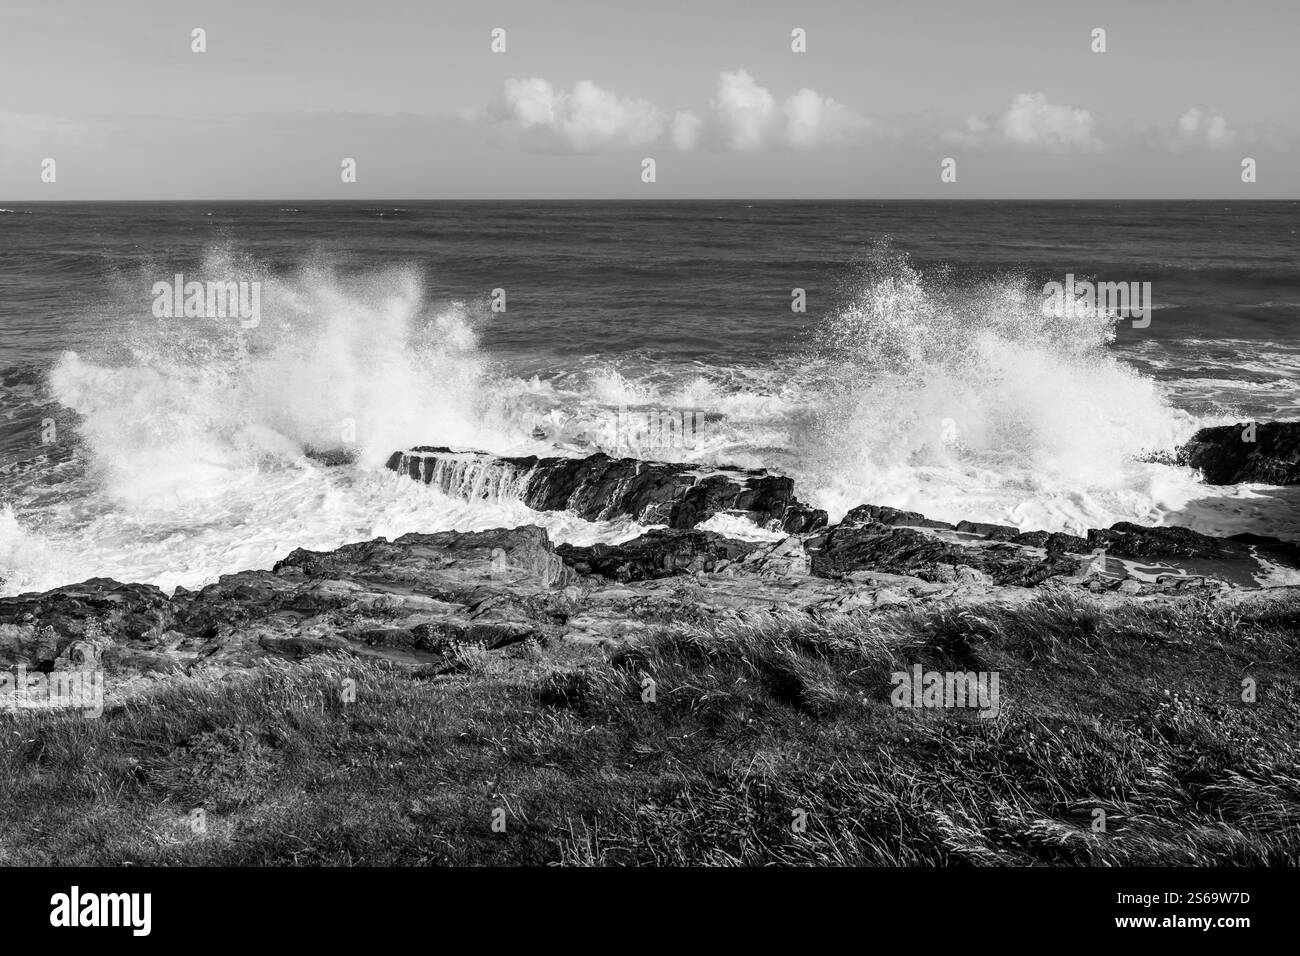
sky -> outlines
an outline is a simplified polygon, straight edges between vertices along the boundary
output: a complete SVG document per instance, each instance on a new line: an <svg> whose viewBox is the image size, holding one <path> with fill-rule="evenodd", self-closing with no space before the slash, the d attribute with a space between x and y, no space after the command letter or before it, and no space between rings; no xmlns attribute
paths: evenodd
<svg viewBox="0 0 1300 956"><path fill-rule="evenodd" d="M300 0L4 0L0 7L0 200L306 199L1081 198L1300 198L1300 3L1295 0L1092 0L870 0L718 0L473 2ZM344 181L345 159L355 161L355 181ZM1254 182L1242 182L1245 160L1253 160Z"/></svg>

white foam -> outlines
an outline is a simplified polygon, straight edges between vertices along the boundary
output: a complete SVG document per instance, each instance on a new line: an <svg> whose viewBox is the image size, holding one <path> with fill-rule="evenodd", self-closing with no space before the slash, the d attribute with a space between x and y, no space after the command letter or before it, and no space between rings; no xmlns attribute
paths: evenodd
<svg viewBox="0 0 1300 956"><path fill-rule="evenodd" d="M644 530L630 521L590 523L566 514L537 514L483 469L450 475L449 494L382 469L389 453L418 444L476 448L497 454L630 454L609 442L609 424L620 408L635 405L711 412L688 444L635 450L639 456L699 464L701 474L728 465L793 476L799 498L838 517L860 503L887 505L950 521L969 519L1075 532L1124 520L1184 524L1213 534L1244 531L1300 537L1300 504L1275 489L1211 488L1184 469L1140 461L1146 452L1172 450L1204 422L1172 405L1166 388L1123 364L1110 348L1114 321L1105 317L1058 319L1043 315L1035 289L1012 276L974 288L921 274L886 255L820 331L816 344L795 361L748 367L598 365L557 371L552 378L515 378L479 350L477 328L491 317L458 303L427 304L414 269L397 269L347 278L316 262L290 277L274 276L228 249L215 249L199 278L262 280L262 323L252 331L210 320L153 320L146 300L125 306L105 355L66 353L50 375L53 397L75 412L86 475L52 492L32 486L0 516L0 576L4 593L58 586L93 575L191 588L234 570L268 567L295 547L326 549L383 534L540 524L559 542L622 541ZM303 456L304 447L337 448L351 427L357 466L325 468ZM746 519L720 515L703 526L733 536L769 536Z"/></svg>

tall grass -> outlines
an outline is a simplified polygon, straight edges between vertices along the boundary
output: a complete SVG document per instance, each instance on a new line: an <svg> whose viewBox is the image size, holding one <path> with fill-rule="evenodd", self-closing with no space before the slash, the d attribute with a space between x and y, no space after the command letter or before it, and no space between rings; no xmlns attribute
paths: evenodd
<svg viewBox="0 0 1300 956"><path fill-rule="evenodd" d="M1295 864L1300 861L1300 606L1295 600L1226 607L1191 601L1106 608L1090 598L1048 595L1025 604L934 607L816 617L794 612L746 614L730 621L661 628L605 657L572 645L467 655L456 673L435 678L382 662L323 656L292 664L268 662L241 674L160 679L93 720L58 714L0 716L0 863L383 864L558 864L1109 865ZM919 710L890 705L891 673L918 664L934 670L998 671L1002 708L993 720L959 709ZM1257 700L1242 700L1245 679L1255 681ZM340 691L354 680L355 701Z"/></svg>

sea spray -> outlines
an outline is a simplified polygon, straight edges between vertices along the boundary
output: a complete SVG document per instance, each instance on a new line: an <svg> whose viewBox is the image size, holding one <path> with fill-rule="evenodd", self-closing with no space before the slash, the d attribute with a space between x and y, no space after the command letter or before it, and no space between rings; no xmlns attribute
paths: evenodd
<svg viewBox="0 0 1300 956"><path fill-rule="evenodd" d="M508 450L525 441L531 422L518 380L503 380L478 348L477 327L485 318L459 302L427 303L415 269L399 268L346 276L318 261L280 277L217 247L194 275L257 275L262 283L262 322L246 330L237 323L184 323L152 317L148 298L128 296L147 285L116 281L118 317L102 349L64 353L49 374L49 395L72 413L62 438L81 463L80 476L49 489L35 487L0 515L0 593L43 589L99 575L172 587L194 587L240 569L268 567L295 547L327 549L352 541L416 531L469 530L534 523L550 529L557 541L622 540L639 532L634 522L594 524L563 514L539 516L510 498L469 502L425 488L408 487L374 470L395 449L432 437L463 445ZM350 438L357 466L326 469L303 455L306 448L334 448Z"/></svg>
<svg viewBox="0 0 1300 956"><path fill-rule="evenodd" d="M257 327L154 319L143 282L110 280L108 290L124 296L104 347L64 354L49 377L50 398L60 404L60 443L41 454L73 456L61 470L41 469L49 483L20 485L0 529L2 593L48 588L97 575L188 588L244 568L266 568L295 547L325 549L382 535L540 524L558 541L580 544L625 540L641 530L632 522L587 522L562 512L533 512L479 474L464 474L445 490L382 472L382 462L395 450L433 442L506 455L627 454L607 436L621 406L700 410L710 417L691 442L648 451L668 460L759 468L794 477L799 498L839 516L858 503L893 505L949 520L969 518L1058 531L1181 514L1208 493L1232 505L1248 491L1205 489L1186 471L1138 461L1144 448L1170 449L1199 423L1169 406L1157 385L1117 361L1106 322L1065 322L1042 316L1039 285L1013 275L971 283L943 270L921 272L896 255L874 256L824 319L814 341L792 359L725 365L601 354L520 375L479 345L490 315L460 302L429 300L417 269L402 267L347 273L315 260L290 273L275 272L226 246L213 247L200 269L185 265L186 279L233 276L262 281L262 319ZM344 443L357 464L329 469L303 456L304 448L329 449ZM167 264L148 262L141 275L157 275Z"/></svg>
<svg viewBox="0 0 1300 956"><path fill-rule="evenodd" d="M1172 407L1152 380L1140 376L1109 352L1116 319L1110 315L1062 316L1044 312L1039 289L1025 277L1012 274L965 283L945 269L925 276L899 254L878 248L845 305L827 318L806 356L804 374L817 396L814 426L794 439L808 463L804 472L831 513L863 501L921 510L935 518L961 518L997 507L1003 520L1068 529L1120 513L1139 518L1150 470L1138 461L1149 452L1171 448L1195 426L1193 417Z"/></svg>

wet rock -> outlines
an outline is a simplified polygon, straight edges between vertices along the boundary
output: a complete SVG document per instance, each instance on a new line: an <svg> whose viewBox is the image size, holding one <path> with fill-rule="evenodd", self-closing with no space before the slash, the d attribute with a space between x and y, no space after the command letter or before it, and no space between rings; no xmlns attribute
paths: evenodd
<svg viewBox="0 0 1300 956"><path fill-rule="evenodd" d="M880 524L890 526L906 526L950 530L956 530L956 526L950 523L926 518L922 513L906 511L884 506L860 505L848 511L841 524Z"/></svg>
<svg viewBox="0 0 1300 956"><path fill-rule="evenodd" d="M437 487L449 494L470 499L510 494L538 511L567 511L591 521L630 517L641 523L686 530L720 513L741 513L763 527L795 533L810 532L826 525L826 512L803 505L794 496L792 479L758 470L701 467L685 464L641 461L629 458L613 458L601 452L584 458L495 457L478 452L423 446L389 456L388 468Z"/></svg>
<svg viewBox="0 0 1300 956"><path fill-rule="evenodd" d="M1248 547L1269 558L1292 567L1300 567L1300 542L1286 541L1270 536L1264 536L1251 533L1240 533L1229 536L1227 540Z"/></svg>
<svg viewBox="0 0 1300 956"><path fill-rule="evenodd" d="M1262 423L1247 422L1201 429L1177 453L1177 462L1198 469L1208 483L1218 485L1250 482L1274 485L1300 485L1300 421Z"/></svg>
<svg viewBox="0 0 1300 956"><path fill-rule="evenodd" d="M170 598L157 588L96 579L40 593L0 599L0 667L22 663L37 669L101 666L110 673L247 667L269 657L297 660L328 652L379 658L432 675L456 672L466 644L490 653L524 644L545 646L559 639L608 646L659 626L766 618L774 612L873 614L896 604L1029 600L1038 588L1092 590L1109 601L1202 599L1249 586L1268 561L1300 566L1300 545L1252 534L1219 539L1180 528L1146 528L1126 521L1082 537L1041 532L1007 535L1006 525L934 523L918 513L864 504L833 527L772 542L741 541L695 528L659 528L620 545L554 546L540 527L406 535L349 544L329 552L295 550L269 570L229 574L195 592L179 587ZM1120 562L1111 559L1104 574L1091 551L1162 565L1124 580ZM767 487L781 502L789 487L759 483L749 489L758 495ZM733 501L765 508L758 496ZM975 538L955 536L957 528L970 529Z"/></svg>
<svg viewBox="0 0 1300 956"><path fill-rule="evenodd" d="M1034 586L1052 577L1077 572L1077 560L1049 553L1044 559L1025 548L1001 542L989 545L963 546L910 527L841 524L808 541L813 573L824 576L838 576L863 570L915 576L930 582L955 583L963 580L962 568L985 575L997 586ZM969 573L964 580L973 580Z"/></svg>
<svg viewBox="0 0 1300 956"><path fill-rule="evenodd" d="M352 450L344 448L320 449L308 447L303 450L306 456L328 467L336 467L355 463L355 454Z"/></svg>
<svg viewBox="0 0 1300 956"><path fill-rule="evenodd" d="M714 532L653 529L641 537L616 545L597 544L589 547L559 545L555 552L569 565L583 575L596 575L624 582L651 580L685 573L712 572L729 563L741 560L759 549L760 545L728 538Z"/></svg>
<svg viewBox="0 0 1300 956"><path fill-rule="evenodd" d="M982 522L961 521L956 525L956 530L963 533L974 534L997 540L1010 540L1020 535L1019 529L1011 526Z"/></svg>
<svg viewBox="0 0 1300 956"><path fill-rule="evenodd" d="M1085 538L1065 533L1050 533L1043 531L1035 531L1019 534L1009 539L1010 543L1046 549L1049 552L1059 552L1079 554L1088 554L1094 550Z"/></svg>
<svg viewBox="0 0 1300 956"><path fill-rule="evenodd" d="M1169 558L1176 557L1210 559L1226 559L1242 556L1243 548L1234 545L1227 539L1211 537L1183 527L1146 527L1127 522L1118 522L1109 529L1089 531L1087 539L1089 546L1119 555L1146 558Z"/></svg>

